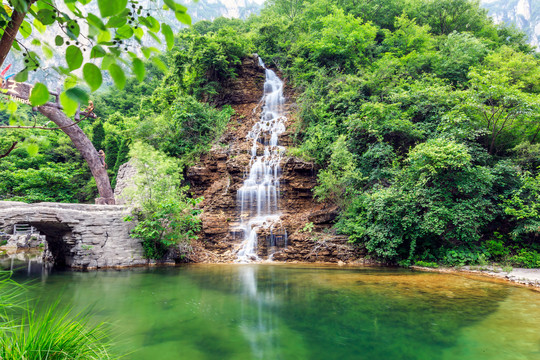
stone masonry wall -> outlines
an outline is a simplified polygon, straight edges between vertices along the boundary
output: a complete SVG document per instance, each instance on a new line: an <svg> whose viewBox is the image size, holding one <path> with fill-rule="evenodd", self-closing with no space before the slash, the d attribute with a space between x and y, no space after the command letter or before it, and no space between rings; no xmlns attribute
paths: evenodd
<svg viewBox="0 0 540 360"><path fill-rule="evenodd" d="M123 206L77 204L43 203L29 204L17 202L0 201L0 231L11 233L14 224L28 224L37 228L41 234L45 234L49 250L56 256L55 262L64 264L69 267L83 269L93 269L109 267L120 267L144 265L149 262L143 258L142 246L139 241L130 237L128 232L135 225L122 219L129 214L128 208Z"/></svg>

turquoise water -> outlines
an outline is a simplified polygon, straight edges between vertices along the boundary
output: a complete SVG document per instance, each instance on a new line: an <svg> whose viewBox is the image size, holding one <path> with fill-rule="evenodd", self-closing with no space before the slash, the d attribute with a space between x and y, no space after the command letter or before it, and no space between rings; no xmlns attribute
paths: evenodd
<svg viewBox="0 0 540 360"><path fill-rule="evenodd" d="M540 293L524 288L448 274L426 273L390 268L342 268L325 266L251 265L190 265L185 267L89 272L59 272L37 278L31 295L44 304L51 302L61 293L62 304L69 304L78 310L90 307L95 321L109 321L115 337L115 351L129 354L126 359L195 359L461 359L540 359Z"/></svg>

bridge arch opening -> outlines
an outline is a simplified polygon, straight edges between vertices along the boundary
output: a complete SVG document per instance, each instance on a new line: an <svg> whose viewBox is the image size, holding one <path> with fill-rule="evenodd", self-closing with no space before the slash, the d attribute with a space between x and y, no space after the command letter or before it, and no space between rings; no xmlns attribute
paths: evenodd
<svg viewBox="0 0 540 360"><path fill-rule="evenodd" d="M56 269L63 269L68 267L71 265L73 258L72 248L74 247L75 243L71 236L72 230L67 224L56 222L29 222L29 224L37 229L42 234L46 236L47 248L44 260L50 264Z"/></svg>

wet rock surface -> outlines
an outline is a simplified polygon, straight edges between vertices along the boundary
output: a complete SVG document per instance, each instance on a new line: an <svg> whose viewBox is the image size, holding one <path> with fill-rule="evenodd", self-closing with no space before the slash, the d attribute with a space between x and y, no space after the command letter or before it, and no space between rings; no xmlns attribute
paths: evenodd
<svg viewBox="0 0 540 360"><path fill-rule="evenodd" d="M198 164L187 169L186 178L191 186L192 195L205 198L201 204L203 210L199 249L203 249L209 254L200 261L227 262L236 260L236 254L244 237L243 230L239 228L240 220L237 193L243 182L250 165L252 141L247 138L248 133L260 117L262 108L261 98L263 94L264 72L257 62L257 58L248 58L244 63L234 86L229 91L229 95L223 97L223 103L229 103L236 112L222 137L209 153L202 157ZM285 154L281 160L280 197L279 208L281 212L280 220L273 225L273 230L262 228L258 231L258 256L263 259L271 258L280 261L333 262L352 262L362 257L363 251L350 245L345 237L335 235L331 228L337 215L337 209L327 204L317 203L313 198L312 189L316 186L318 169L313 162ZM287 131L280 136L279 144L285 146L293 146L292 131L295 115L295 105L291 98L292 92L285 83L287 124ZM310 222L313 228L308 232L302 230ZM262 150L262 144L256 151Z"/></svg>

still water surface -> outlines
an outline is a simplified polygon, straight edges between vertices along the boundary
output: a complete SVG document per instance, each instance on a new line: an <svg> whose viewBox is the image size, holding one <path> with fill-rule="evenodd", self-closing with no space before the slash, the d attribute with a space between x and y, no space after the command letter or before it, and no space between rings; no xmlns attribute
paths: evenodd
<svg viewBox="0 0 540 360"><path fill-rule="evenodd" d="M185 267L91 272L59 272L37 277L31 295L44 304L51 302L61 293L62 304L69 304L77 310L90 307L95 321L109 321L116 336L115 349L120 353L130 353L126 358L138 360L201 359L349 359L392 360L424 359L497 360L540 359L540 293L524 288L448 274L426 273L390 268L341 268L325 266L253 265L190 265Z"/></svg>

